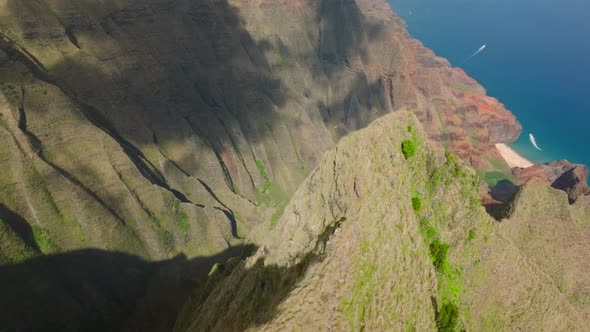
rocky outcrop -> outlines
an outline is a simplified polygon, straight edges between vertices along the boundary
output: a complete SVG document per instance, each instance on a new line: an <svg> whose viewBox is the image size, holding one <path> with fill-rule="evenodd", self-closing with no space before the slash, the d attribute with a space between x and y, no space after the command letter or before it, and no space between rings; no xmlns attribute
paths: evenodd
<svg viewBox="0 0 590 332"><path fill-rule="evenodd" d="M588 185L588 170L587 166L583 165L576 165L575 167L567 171L558 178L552 185L554 188L563 190L567 192L570 202L575 202L580 195L590 195L590 188Z"/></svg>
<svg viewBox="0 0 590 332"><path fill-rule="evenodd" d="M579 164L573 164L564 159L546 164L538 164L528 168L514 168L512 172L518 182L523 183L533 178L542 180L552 185L552 187L565 191L568 195L570 203L575 202L580 195L590 195L590 188L588 185L588 170L587 166Z"/></svg>

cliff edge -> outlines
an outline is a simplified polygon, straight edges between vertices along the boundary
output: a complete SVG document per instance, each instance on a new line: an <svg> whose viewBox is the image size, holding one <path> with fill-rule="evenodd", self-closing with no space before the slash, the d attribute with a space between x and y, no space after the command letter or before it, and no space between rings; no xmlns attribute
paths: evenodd
<svg viewBox="0 0 590 332"><path fill-rule="evenodd" d="M405 111L382 117L367 128L347 136L332 150L327 152L317 168L301 186L277 222L261 225L253 231L251 241L260 247L255 255L240 262L234 261L211 272L209 287L197 289L177 322L176 331L305 330L417 330L424 331L485 330L584 330L587 318L583 297L588 287L575 282L574 276L565 284L547 269L547 260L555 263L559 259L528 254L535 248L515 240L514 226L530 223L526 214L515 212L509 220L500 224L489 217L479 203L475 172L427 141L419 123L410 112ZM515 204L515 211L550 200L557 207L551 211L567 211L572 216L582 210L588 213L588 206L569 207L565 194L538 183L539 188L524 187ZM578 267L560 265L564 270L582 274L589 265L571 250L551 246L561 254L577 258ZM587 240L587 232L575 231L576 224L560 217L548 223L548 227L561 227L562 223ZM529 193L549 192L553 197L523 197ZM556 244L551 231L543 232L547 241ZM414 153L408 153L407 142L414 142Z"/></svg>

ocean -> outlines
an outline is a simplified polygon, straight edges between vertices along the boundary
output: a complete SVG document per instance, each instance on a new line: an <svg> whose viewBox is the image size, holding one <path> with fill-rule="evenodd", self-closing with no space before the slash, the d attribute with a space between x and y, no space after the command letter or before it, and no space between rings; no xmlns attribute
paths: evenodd
<svg viewBox="0 0 590 332"><path fill-rule="evenodd" d="M523 131L518 141L509 145L517 152L531 161L538 163L561 159L590 166L590 1L581 0L388 0L395 12L407 22L409 33L438 55L447 59L455 66L463 69L485 87L489 95L498 98L508 109L514 113L523 126ZM467 61L468 57L483 45L487 46L482 52ZM533 134L541 151L537 150L529 139L529 133Z"/></svg>

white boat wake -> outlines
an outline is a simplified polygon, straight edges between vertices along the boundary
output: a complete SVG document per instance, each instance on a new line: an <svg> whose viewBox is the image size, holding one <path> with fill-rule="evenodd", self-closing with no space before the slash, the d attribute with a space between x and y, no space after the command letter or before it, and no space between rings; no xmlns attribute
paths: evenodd
<svg viewBox="0 0 590 332"><path fill-rule="evenodd" d="M476 51L470 56L465 60L465 62L469 61L471 59L482 52L486 49L487 45L483 44L485 45L483 45Z"/></svg>
<svg viewBox="0 0 590 332"><path fill-rule="evenodd" d="M529 135L529 138L533 146L540 151L542 151L542 149L538 146L535 138L531 132Z"/></svg>

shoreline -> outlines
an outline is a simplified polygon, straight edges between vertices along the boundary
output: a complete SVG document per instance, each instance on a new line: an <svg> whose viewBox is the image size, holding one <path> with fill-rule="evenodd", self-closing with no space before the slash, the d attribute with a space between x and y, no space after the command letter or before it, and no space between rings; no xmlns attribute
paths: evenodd
<svg viewBox="0 0 590 332"><path fill-rule="evenodd" d="M504 160L505 160L511 169L516 167L523 168L527 168L532 166L535 164L530 161L519 154L507 145L499 143L499 144L494 145Z"/></svg>

